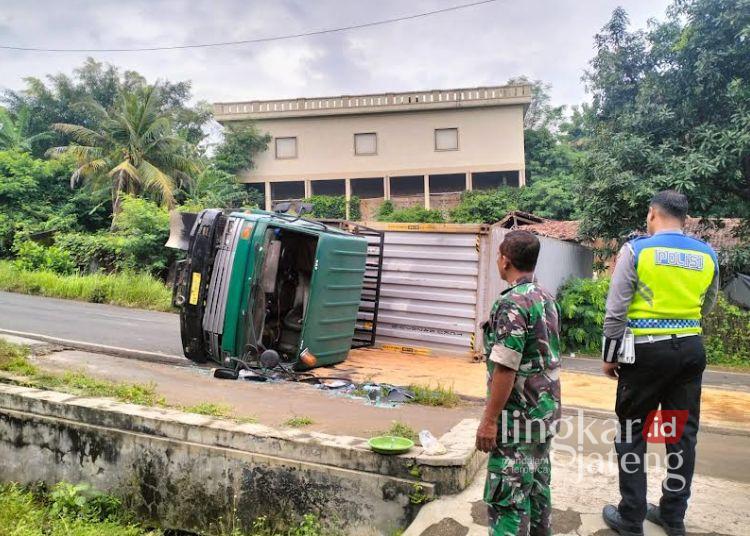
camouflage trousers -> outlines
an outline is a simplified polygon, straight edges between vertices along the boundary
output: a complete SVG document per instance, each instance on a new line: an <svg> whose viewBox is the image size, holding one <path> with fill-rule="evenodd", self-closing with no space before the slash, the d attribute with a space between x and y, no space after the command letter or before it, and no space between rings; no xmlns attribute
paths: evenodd
<svg viewBox="0 0 750 536"><path fill-rule="evenodd" d="M549 456L551 439L541 443L525 443L501 444L490 454L484 499L488 506L490 536L551 536L551 501L550 488L551 466Z"/></svg>

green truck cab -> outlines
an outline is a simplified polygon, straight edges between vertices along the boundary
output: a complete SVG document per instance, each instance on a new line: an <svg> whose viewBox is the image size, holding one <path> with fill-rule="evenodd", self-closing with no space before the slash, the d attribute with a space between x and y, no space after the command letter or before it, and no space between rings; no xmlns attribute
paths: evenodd
<svg viewBox="0 0 750 536"><path fill-rule="evenodd" d="M180 309L182 343L186 357L196 362L214 361L222 366L236 368L240 365L257 362L264 351L271 349L278 353L280 360L298 370L338 363L344 360L352 347L370 346L374 343L382 259L382 234L349 222L338 222L335 226L291 215L257 210L227 213L217 209L207 209L196 215L177 214L173 216L172 233L168 246L187 250L187 256L178 266L173 295L174 304Z"/></svg>

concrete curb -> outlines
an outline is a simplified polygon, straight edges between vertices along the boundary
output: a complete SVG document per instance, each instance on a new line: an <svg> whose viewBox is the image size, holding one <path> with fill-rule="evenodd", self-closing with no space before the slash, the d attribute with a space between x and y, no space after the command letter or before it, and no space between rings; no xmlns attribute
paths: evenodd
<svg viewBox="0 0 750 536"><path fill-rule="evenodd" d="M137 350L65 339L40 334L10 330L0 328L0 334L4 334L38 340L45 342L62 346L68 349L75 349L150 362L183 367L200 367L182 356ZM604 420L616 418L615 412L581 406L564 406L561 412L565 415L576 415L578 411L583 412L585 417ZM722 435L750 437L750 429L744 429L705 424L701 424L700 431ZM483 399L475 397L461 395L462 399L470 401L483 401Z"/></svg>
<svg viewBox="0 0 750 536"><path fill-rule="evenodd" d="M74 349L88 351L94 353L104 354L150 362L185 367L190 367L197 366L184 357L168 354L138 350L72 340L40 334L4 329L0 328L0 334L4 334L31 339L41 340L40 341L62 346L66 349Z"/></svg>
<svg viewBox="0 0 750 536"><path fill-rule="evenodd" d="M176 408L151 407L115 401L107 398L86 397L21 385L22 378L0 373L0 379L4 378L8 383L0 382L0 413L11 411L83 425L104 428L211 447L225 448L257 455L278 457L301 463L313 462L318 465L406 480L429 485L439 494L460 492L471 482L482 464L483 456L474 449L473 433L479 422L473 419L464 419L439 439L448 450L445 455L427 456L421 447L414 447L409 453L395 456L384 456L372 452L364 438L295 430L282 430L255 423L238 423L227 419L188 413Z"/></svg>

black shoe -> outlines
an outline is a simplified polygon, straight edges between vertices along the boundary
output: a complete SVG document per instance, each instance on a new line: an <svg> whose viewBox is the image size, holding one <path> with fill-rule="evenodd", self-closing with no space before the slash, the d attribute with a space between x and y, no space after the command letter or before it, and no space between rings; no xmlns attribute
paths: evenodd
<svg viewBox="0 0 750 536"><path fill-rule="evenodd" d="M683 522L669 524L664 521L661 516L660 508L653 504L648 504L646 516L646 519L662 527L668 536L686 536L686 530Z"/></svg>
<svg viewBox="0 0 750 536"><path fill-rule="evenodd" d="M643 532L642 523L640 526L631 524L624 520L621 516L617 508L613 505L608 505L604 507L602 514L605 524L621 536L643 536Z"/></svg>

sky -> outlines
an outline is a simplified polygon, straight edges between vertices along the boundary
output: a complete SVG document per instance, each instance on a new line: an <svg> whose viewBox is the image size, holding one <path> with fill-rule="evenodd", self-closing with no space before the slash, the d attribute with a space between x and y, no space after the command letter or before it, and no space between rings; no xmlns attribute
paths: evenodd
<svg viewBox="0 0 750 536"><path fill-rule="evenodd" d="M644 27L649 17L663 18L668 0L498 0L494 3L387 25L278 42L227 47L148 52L102 53L46 53L0 50L0 88L22 90L24 77L43 77L52 73L69 73L88 56L142 73L147 79L192 80L194 99L215 102L354 94L491 85L501 85L511 77L524 75L550 83L553 104L576 104L588 99L581 77L594 52L593 35L606 23L617 4L626 8L634 27ZM175 0L0 0L0 45L51 48L117 48L176 45L259 38L359 24L453 6L470 0Z"/></svg>

